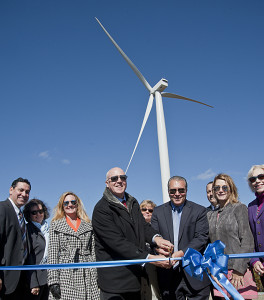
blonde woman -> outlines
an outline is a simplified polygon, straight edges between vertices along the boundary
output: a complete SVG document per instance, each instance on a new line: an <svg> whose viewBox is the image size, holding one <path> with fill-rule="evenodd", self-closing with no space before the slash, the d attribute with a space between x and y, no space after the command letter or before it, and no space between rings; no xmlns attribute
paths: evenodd
<svg viewBox="0 0 264 300"><path fill-rule="evenodd" d="M217 240L221 240L226 245L225 254L235 254L252 252L254 243L248 220L248 214L247 207L238 200L238 194L237 189L231 177L225 174L219 174L214 178L213 185L213 189L214 197L217 201L219 205L219 209L207 213L209 224L209 236L212 243ZM245 299L252 299L258 297L257 292L256 285L248 268L249 259L230 259L228 262L228 279L238 291ZM214 289L214 296L221 297L221 293Z"/></svg>
<svg viewBox="0 0 264 300"><path fill-rule="evenodd" d="M55 210L54 216L51 222L49 234L48 261L49 264L75 263L84 262L90 262L95 261L94 243L94 239L91 222L84 209L81 199L75 194L71 192L64 192L61 196ZM97 284L97 273L95 269L84 268L86 269L60 269L62 270L52 269L48 269L48 282L50 290L50 299L77 300L99 299L99 292Z"/></svg>

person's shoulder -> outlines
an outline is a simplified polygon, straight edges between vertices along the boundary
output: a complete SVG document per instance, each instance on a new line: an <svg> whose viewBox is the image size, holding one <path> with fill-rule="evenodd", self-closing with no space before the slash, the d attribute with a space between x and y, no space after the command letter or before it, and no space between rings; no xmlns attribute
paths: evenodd
<svg viewBox="0 0 264 300"><path fill-rule="evenodd" d="M8 206L9 202L11 204L10 200L8 199L7 199L3 201L0 201L0 206L3 207Z"/></svg>
<svg viewBox="0 0 264 300"><path fill-rule="evenodd" d="M154 213L157 213L161 211L162 211L169 206L170 207L171 207L170 202L165 202L167 203L164 203L155 207L154 210L153 214Z"/></svg>
<svg viewBox="0 0 264 300"><path fill-rule="evenodd" d="M241 202L239 201L240 202L233 203L232 206L234 209L235 210L247 210L247 206Z"/></svg>
<svg viewBox="0 0 264 300"><path fill-rule="evenodd" d="M205 207L192 201L188 200L186 200L186 204L184 204L194 209L195 210L202 211L206 212L207 210Z"/></svg>
<svg viewBox="0 0 264 300"><path fill-rule="evenodd" d="M257 199L255 199L249 203L248 206L249 209L252 207L257 205Z"/></svg>
<svg viewBox="0 0 264 300"><path fill-rule="evenodd" d="M101 209L107 206L108 201L104 198L104 195L96 204L94 208L94 212L95 211L99 209Z"/></svg>

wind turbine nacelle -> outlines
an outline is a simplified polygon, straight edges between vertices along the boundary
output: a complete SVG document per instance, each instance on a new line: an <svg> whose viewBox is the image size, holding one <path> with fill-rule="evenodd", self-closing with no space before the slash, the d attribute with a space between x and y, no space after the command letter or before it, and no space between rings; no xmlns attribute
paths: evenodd
<svg viewBox="0 0 264 300"><path fill-rule="evenodd" d="M168 81L165 79L163 78L152 88L150 93L153 94L157 91L160 92L164 91L168 86Z"/></svg>

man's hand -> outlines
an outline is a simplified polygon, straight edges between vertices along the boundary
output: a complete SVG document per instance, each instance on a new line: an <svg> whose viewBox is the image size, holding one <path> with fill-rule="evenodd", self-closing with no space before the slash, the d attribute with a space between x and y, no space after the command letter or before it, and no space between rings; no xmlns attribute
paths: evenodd
<svg viewBox="0 0 264 300"><path fill-rule="evenodd" d="M0 292L2 289L2 279L0 279Z"/></svg>
<svg viewBox="0 0 264 300"><path fill-rule="evenodd" d="M178 250L180 251L177 251L172 254L172 258L184 257L182 256L184 256L184 252L182 250ZM178 262L180 260L173 260L174 263Z"/></svg>
<svg viewBox="0 0 264 300"><path fill-rule="evenodd" d="M162 261L152 262L149 263L156 265L156 266L168 269L170 269L174 263L173 261L170 262L168 258L166 261ZM166 258L165 256L161 255L150 255L149 254L148 259L162 259Z"/></svg>
<svg viewBox="0 0 264 300"><path fill-rule="evenodd" d="M60 285L58 284L54 284L50 286L49 287L50 291L55 299L59 299L61 298L61 294Z"/></svg>
<svg viewBox="0 0 264 300"><path fill-rule="evenodd" d="M168 257L170 253L171 253L174 246L172 243L167 240L166 240L159 236L156 236L154 240L158 247L156 250L160 255L164 255Z"/></svg>
<svg viewBox="0 0 264 300"><path fill-rule="evenodd" d="M262 276L264 273L264 268L263 264L259 261L257 261L254 265L253 267L255 272L260 276Z"/></svg>

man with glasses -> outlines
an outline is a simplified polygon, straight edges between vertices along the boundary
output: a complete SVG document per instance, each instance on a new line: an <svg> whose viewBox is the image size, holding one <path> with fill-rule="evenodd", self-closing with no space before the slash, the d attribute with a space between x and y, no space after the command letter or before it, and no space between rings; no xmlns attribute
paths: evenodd
<svg viewBox="0 0 264 300"><path fill-rule="evenodd" d="M170 240L174 245L174 252L171 257L182 257L188 248L192 248L202 253L205 249L208 242L208 234L209 228L205 208L197 204L186 199L187 191L187 183L186 179L180 176L172 176L168 182L168 190L170 201L160 206L156 207L153 213L151 223L152 227L156 230L166 239ZM168 300L183 299L187 298L189 299L202 300L209 299L210 287L210 279L203 273L203 282L197 279L188 275L181 266L181 261L177 261L173 268L167 270L158 268L158 281L162 296L162 299Z"/></svg>
<svg viewBox="0 0 264 300"><path fill-rule="evenodd" d="M12 182L9 192L9 197L7 200L0 202L0 265L5 266L10 266L23 265L25 262L30 250L29 247L24 217L21 211L21 207L25 205L28 201L31 188L30 182L26 179L20 177ZM26 291L27 293L26 271L13 270L11 271L0 271L0 299L18 300L27 299Z"/></svg>
<svg viewBox="0 0 264 300"><path fill-rule="evenodd" d="M144 219L141 213L137 200L125 192L127 185L127 177L122 169L116 167L109 170L106 175L106 188L101 199L96 205L94 209L92 221L95 234L95 248L97 261L108 261L123 260L164 258L164 255L150 255L146 249L145 243L155 243L159 248L159 254L169 255L168 251L173 245L169 242L163 239ZM130 300L140 299L140 294L142 269L142 265L132 265L119 267L103 268L98 268L98 280L101 291L101 299L106 300L111 299ZM170 268L169 260L164 262L156 262L155 264L166 268Z"/></svg>

